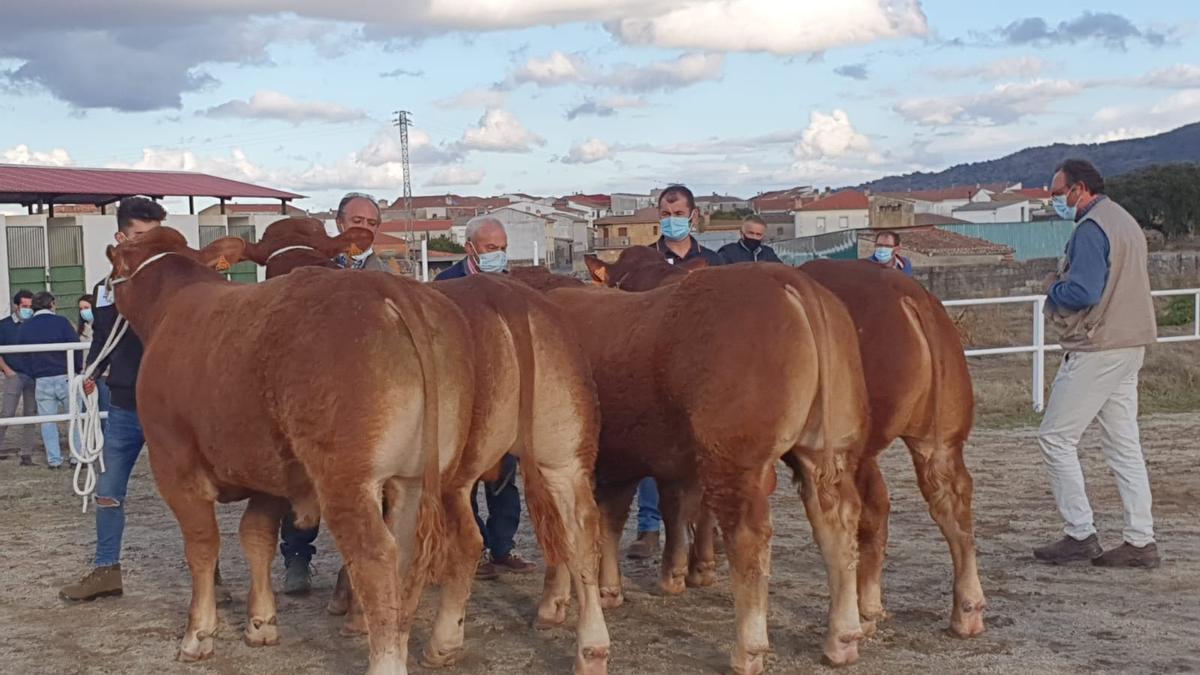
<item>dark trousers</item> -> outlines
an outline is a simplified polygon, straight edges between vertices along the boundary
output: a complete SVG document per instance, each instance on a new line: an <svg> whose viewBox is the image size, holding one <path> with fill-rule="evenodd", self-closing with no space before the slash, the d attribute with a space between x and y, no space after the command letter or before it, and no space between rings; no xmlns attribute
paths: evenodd
<svg viewBox="0 0 1200 675"><path fill-rule="evenodd" d="M319 533L319 524L310 529L300 529L295 526L295 514L290 508L282 523L280 551L286 561L296 558L302 558L309 561L316 552L316 548L312 545Z"/></svg>
<svg viewBox="0 0 1200 675"><path fill-rule="evenodd" d="M494 559L503 559L513 550L515 535L519 525L521 508L520 495L516 485L517 458L507 454L503 459L500 479L494 482L484 482L484 492L488 510L488 518L486 522L480 517L477 503L476 490L472 489L471 506L484 541L484 546L491 554Z"/></svg>

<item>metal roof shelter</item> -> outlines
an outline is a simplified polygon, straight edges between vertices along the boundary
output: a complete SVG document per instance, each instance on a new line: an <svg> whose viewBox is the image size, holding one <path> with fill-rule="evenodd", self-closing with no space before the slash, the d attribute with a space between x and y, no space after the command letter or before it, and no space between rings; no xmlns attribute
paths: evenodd
<svg viewBox="0 0 1200 675"><path fill-rule="evenodd" d="M21 204L27 206L30 214L34 213L34 206L48 205L50 217L54 217L54 204L92 204L103 208L125 197L143 195L158 199L169 197L188 197L190 213L195 214L194 197L208 197L220 200L221 214L225 214L225 201L236 198L280 199L280 212L286 215L287 202L305 196L196 172L102 169L0 164L0 203Z"/></svg>

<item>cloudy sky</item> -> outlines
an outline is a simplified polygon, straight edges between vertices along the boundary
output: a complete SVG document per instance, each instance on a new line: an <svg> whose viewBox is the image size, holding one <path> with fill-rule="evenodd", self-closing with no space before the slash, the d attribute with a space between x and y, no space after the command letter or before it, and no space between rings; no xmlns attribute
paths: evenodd
<svg viewBox="0 0 1200 675"><path fill-rule="evenodd" d="M0 30L0 162L197 170L301 192L312 209L327 206L346 190L368 190L391 200L401 192L400 143L390 120L395 109L412 111L412 175L415 193L642 191L671 181L739 195L790 185L839 186L898 172L933 169L1002 155L1029 145L1106 140L1146 135L1200 120L1200 14L1193 2L1003 2L990 7L953 0L295 0L39 0L5 8Z"/></svg>

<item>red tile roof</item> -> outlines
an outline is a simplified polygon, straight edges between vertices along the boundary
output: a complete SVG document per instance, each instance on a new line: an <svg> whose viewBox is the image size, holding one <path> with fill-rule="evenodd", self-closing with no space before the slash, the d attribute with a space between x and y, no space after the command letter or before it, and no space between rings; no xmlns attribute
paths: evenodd
<svg viewBox="0 0 1200 675"><path fill-rule="evenodd" d="M1027 188L1025 189L1016 190L1011 193L1022 195L1031 199L1042 200L1047 200L1051 199L1051 195L1050 191L1044 188Z"/></svg>
<svg viewBox="0 0 1200 675"><path fill-rule="evenodd" d="M597 219L594 223L598 226L603 225L618 225L641 224L658 223L660 219L659 212L657 207L652 206L640 209L631 215L623 216L610 216Z"/></svg>
<svg viewBox="0 0 1200 675"><path fill-rule="evenodd" d="M971 222L954 217L930 213L916 213L914 216L914 226L918 227L953 224L968 224Z"/></svg>
<svg viewBox="0 0 1200 675"><path fill-rule="evenodd" d="M852 190L844 190L802 206L801 211L861 210L867 210L869 206L869 201L866 194Z"/></svg>
<svg viewBox="0 0 1200 675"><path fill-rule="evenodd" d="M190 196L224 198L297 199L302 195L205 174L181 171L152 171L18 165L0 165L0 203L25 203L38 200L38 196L50 196L56 201L68 203L83 203L108 201L125 196L143 195L163 197L172 196Z"/></svg>
<svg viewBox="0 0 1200 675"><path fill-rule="evenodd" d="M969 200L980 188L972 186L957 186L949 188L895 192L880 192L880 196L904 198L932 202L939 202L958 199Z"/></svg>
<svg viewBox="0 0 1200 675"><path fill-rule="evenodd" d="M1013 255L1013 251L1011 247L937 228L933 227L927 229L911 230L903 230L901 248L930 256L998 255L1003 256ZM871 231L867 236L873 240L878 231Z"/></svg>

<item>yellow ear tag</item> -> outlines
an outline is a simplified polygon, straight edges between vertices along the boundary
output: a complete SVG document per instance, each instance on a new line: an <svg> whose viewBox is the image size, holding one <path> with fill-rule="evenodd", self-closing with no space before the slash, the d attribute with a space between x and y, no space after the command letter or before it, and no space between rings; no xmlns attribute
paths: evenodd
<svg viewBox="0 0 1200 675"><path fill-rule="evenodd" d="M222 255L215 264L214 269L219 272L225 272L229 270L231 266L227 259Z"/></svg>
<svg viewBox="0 0 1200 675"><path fill-rule="evenodd" d="M353 256L357 256L362 254L363 252L355 243L351 243L350 247L348 251L349 255Z"/></svg>

